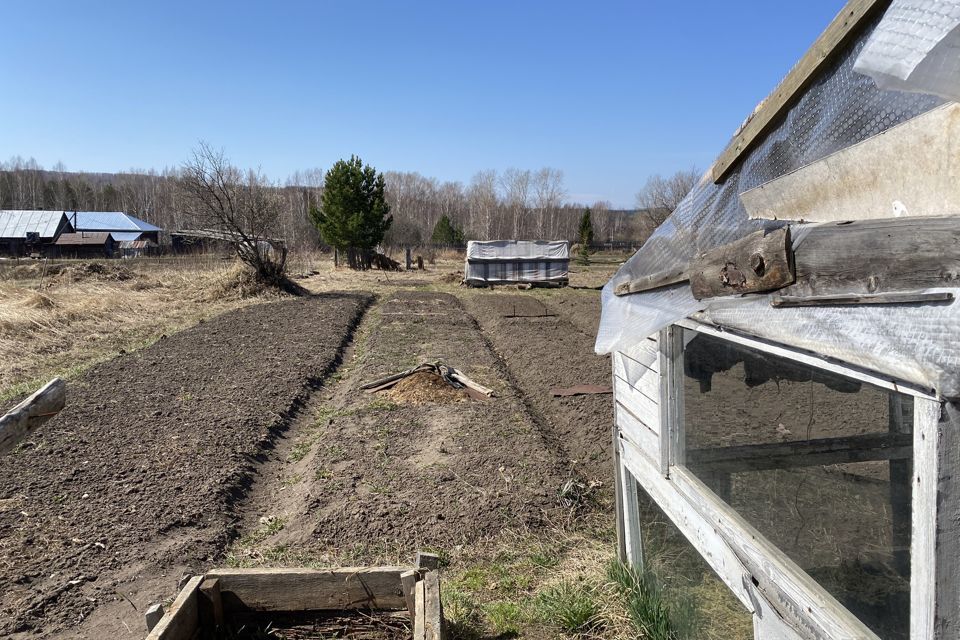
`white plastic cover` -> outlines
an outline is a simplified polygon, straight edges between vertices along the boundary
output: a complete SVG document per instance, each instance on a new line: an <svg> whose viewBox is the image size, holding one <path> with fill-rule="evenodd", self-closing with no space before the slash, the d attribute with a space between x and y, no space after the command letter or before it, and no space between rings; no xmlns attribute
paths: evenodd
<svg viewBox="0 0 960 640"><path fill-rule="evenodd" d="M918 93L882 90L869 78L854 71L854 64L880 19L876 19L812 81L811 85L763 139L744 156L719 185L705 176L636 254L621 267L602 292L602 315L596 343L597 353L626 349L672 323L693 316L724 326L862 366L939 392L946 397L960 397L960 352L955 348L960 331L960 304L886 307L772 308L766 295L695 301L687 284L619 297L612 293L617 284L655 273L685 269L696 255L741 238L760 229L775 229L783 222L749 219L738 196L743 192L866 139L942 104L940 97ZM802 242L802 232L794 235L794 243Z"/></svg>
<svg viewBox="0 0 960 640"><path fill-rule="evenodd" d="M483 260L512 259L569 259L569 246L567 241L540 241L512 240L491 240L487 241L468 241L466 257L468 261Z"/></svg>
<svg viewBox="0 0 960 640"><path fill-rule="evenodd" d="M854 70L872 77L880 88L927 93L954 100L960 100L960 0L894 0L891 4L854 65Z"/></svg>

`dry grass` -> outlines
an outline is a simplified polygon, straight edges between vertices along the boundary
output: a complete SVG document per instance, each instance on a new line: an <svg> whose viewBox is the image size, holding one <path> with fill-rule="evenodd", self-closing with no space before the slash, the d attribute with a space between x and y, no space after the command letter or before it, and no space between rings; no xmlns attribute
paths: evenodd
<svg viewBox="0 0 960 640"><path fill-rule="evenodd" d="M101 263L63 262L48 265L38 262L25 265L0 267L0 403L4 404L40 386L53 376L73 377L95 364L123 352L142 348L160 337L227 310L270 298L254 287L243 287L245 280L233 263L215 259L131 261Z"/></svg>

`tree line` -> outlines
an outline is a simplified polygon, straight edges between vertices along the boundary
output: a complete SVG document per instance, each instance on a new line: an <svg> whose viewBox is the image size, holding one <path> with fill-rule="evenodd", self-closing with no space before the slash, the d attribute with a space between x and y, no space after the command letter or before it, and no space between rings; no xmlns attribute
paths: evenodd
<svg viewBox="0 0 960 640"><path fill-rule="evenodd" d="M384 245L404 245L475 239L554 239L579 240L581 218L586 205L568 202L561 170L545 168L538 170L509 169L500 172L493 170L480 171L467 183L442 181L413 172L383 172L385 196L393 221L383 237ZM188 163L181 167L113 173L68 172L61 163L47 170L34 160L16 157L0 164L0 209L27 209L124 211L168 230L195 228L198 221L191 215L182 182L189 177ZM321 205L325 174L320 168L296 172L283 181L271 181L258 174L257 181L272 198L270 231L294 250L316 248L322 241L310 212ZM661 179L660 183L647 183L637 200L654 185L657 197L644 196L641 213L615 210L606 202L589 203L595 242L642 241L663 218L663 184L682 187L682 183Z"/></svg>

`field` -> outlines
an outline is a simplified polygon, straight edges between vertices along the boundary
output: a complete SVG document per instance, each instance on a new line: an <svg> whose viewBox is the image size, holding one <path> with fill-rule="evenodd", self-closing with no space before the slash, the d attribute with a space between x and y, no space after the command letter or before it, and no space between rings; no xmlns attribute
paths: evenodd
<svg viewBox="0 0 960 640"><path fill-rule="evenodd" d="M250 290L232 266L218 261L145 262L5 267L0 270L0 397L5 408L53 374L70 379L68 408L0 462L0 583L0 635L6 637L141 638L142 613L151 602L170 601L180 576L216 566L304 566L409 561L417 549L437 551L445 563L444 603L456 638L557 637L569 632L599 638L634 637L628 612L607 572L615 550L609 433L612 416L610 396L551 397L550 388L580 383L609 384L609 359L592 354L593 334L600 314L597 287L610 276L619 258L605 257L589 267L574 267L571 287L559 290L470 290L457 285L460 263L454 257L411 273L348 272L318 257L296 263L294 273L312 295L293 299ZM425 361L444 360L496 393L483 401L414 386L372 394L359 389L366 382Z"/></svg>

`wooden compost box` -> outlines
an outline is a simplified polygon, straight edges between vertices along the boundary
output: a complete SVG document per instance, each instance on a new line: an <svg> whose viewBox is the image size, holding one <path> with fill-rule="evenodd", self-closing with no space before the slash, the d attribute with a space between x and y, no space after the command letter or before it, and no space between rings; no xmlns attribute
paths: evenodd
<svg viewBox="0 0 960 640"><path fill-rule="evenodd" d="M214 569L204 575L189 578L165 614L157 604L147 612L148 640L176 640L258 638L311 638L329 637L324 630L309 631L310 621L340 614L345 617L337 637L382 637L375 629L365 635L351 635L349 615L368 623L380 615L403 621L411 631L384 630L383 638L411 637L415 640L439 640L445 637L440 595L439 577L434 557L418 559L418 568L396 566L317 569L292 568ZM275 620L299 618L308 622L291 635L265 633L264 627L276 628Z"/></svg>

